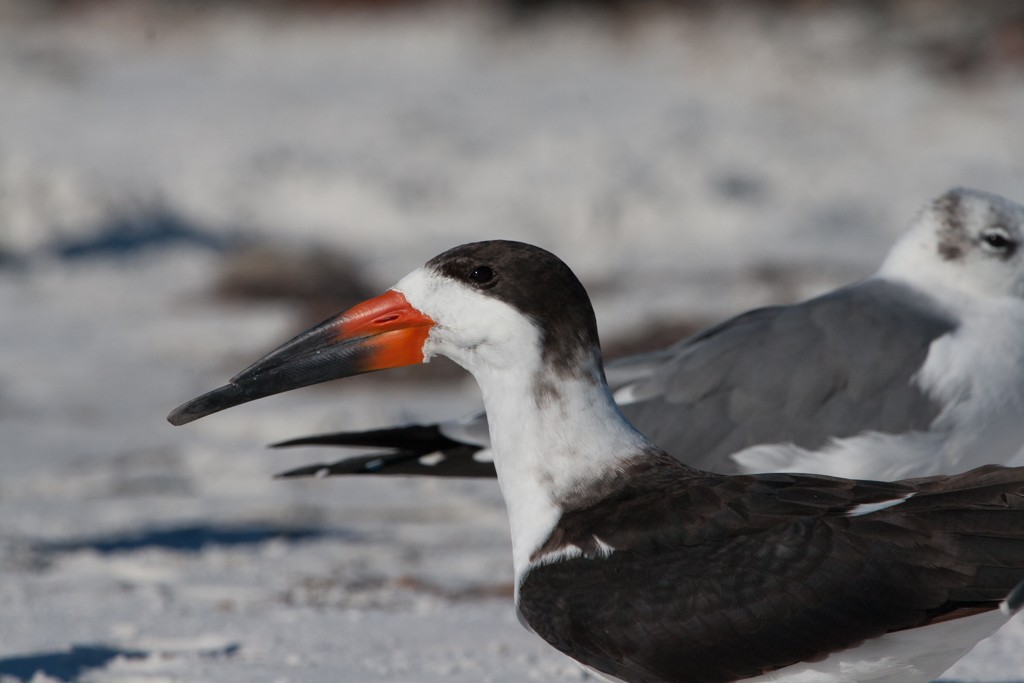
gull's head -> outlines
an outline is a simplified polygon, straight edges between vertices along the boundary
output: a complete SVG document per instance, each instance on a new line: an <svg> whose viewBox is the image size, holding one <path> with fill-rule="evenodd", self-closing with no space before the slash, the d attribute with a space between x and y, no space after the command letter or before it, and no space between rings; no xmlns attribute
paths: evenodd
<svg viewBox="0 0 1024 683"><path fill-rule="evenodd" d="M901 279L930 288L957 290L973 296L1012 296L1024 298L1024 206L997 195L967 188L957 188L948 191L930 202L891 251L880 271L881 275Z"/></svg>
<svg viewBox="0 0 1024 683"><path fill-rule="evenodd" d="M566 378L599 379L602 373L596 323L587 292L566 264L542 248L518 242L495 240L462 245L441 254L404 278L384 295L371 299L329 319L289 341L231 379L228 384L182 405L167 418L174 424L182 424L236 405L304 386L371 371L425 362L435 355L445 355L477 375L478 379L490 372L510 372Z"/></svg>

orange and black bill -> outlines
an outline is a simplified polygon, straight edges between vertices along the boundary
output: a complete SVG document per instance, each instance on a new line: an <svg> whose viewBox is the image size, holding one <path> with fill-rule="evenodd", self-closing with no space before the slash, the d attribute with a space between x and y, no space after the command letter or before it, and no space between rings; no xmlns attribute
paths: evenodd
<svg viewBox="0 0 1024 683"><path fill-rule="evenodd" d="M172 424L180 425L240 404L294 389L367 372L423 362L422 349L434 321L409 304L402 294L392 290L381 296L368 300L302 333L270 353L231 379L228 384L185 403L172 411L167 420Z"/></svg>

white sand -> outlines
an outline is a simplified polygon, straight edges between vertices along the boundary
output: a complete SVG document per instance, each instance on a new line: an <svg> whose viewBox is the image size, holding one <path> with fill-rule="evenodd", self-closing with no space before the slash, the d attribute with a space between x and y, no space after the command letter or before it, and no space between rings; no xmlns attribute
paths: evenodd
<svg viewBox="0 0 1024 683"><path fill-rule="evenodd" d="M273 472L334 455L316 451L268 452L265 443L307 433L458 415L475 405L472 385L437 387L363 380L267 399L176 430L163 421L175 404L216 386L295 330L297 317L286 305L228 306L206 298L218 257L188 246L66 262L52 256L55 239L88 239L107 220L164 207L212 234L234 233L326 244L354 253L381 289L442 248L484 237L516 237L555 249L591 284L606 338L659 319L721 317L758 304L803 296L870 272L917 207L949 186L966 184L1024 199L1024 79L1006 71L969 82L937 79L900 53L878 49L858 23L840 15L793 20L768 29L740 13L703 23L650 21L617 32L582 24L509 31L486 16L439 14L301 21L225 12L167 22L142 14L93 14L56 23L0 23L0 246L27 265L0 271L0 681L360 681L370 683L582 680L579 669L517 625L509 596L472 597L475 589L499 593L511 579L504 513L494 483L384 480L272 481ZM1024 627L1019 619L961 663L948 677L975 681L1022 680ZM781 282L755 276L766 265L794 274Z"/></svg>

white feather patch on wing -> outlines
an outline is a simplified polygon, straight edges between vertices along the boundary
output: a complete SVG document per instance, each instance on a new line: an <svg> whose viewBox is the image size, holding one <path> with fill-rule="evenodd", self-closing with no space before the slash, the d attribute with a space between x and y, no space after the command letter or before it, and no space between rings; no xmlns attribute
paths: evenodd
<svg viewBox="0 0 1024 683"><path fill-rule="evenodd" d="M847 511L846 516L850 517L854 517L866 515L898 505L912 497L914 494L913 492L905 496L896 499L871 503L861 504L854 507Z"/></svg>

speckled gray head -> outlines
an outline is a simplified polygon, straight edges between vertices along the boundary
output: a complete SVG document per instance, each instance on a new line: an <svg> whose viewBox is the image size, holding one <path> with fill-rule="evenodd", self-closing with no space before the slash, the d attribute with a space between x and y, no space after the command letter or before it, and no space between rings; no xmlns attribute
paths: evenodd
<svg viewBox="0 0 1024 683"><path fill-rule="evenodd" d="M938 254L946 260L963 260L974 249L979 249L985 254L1005 260L1012 258L1018 249L1024 208L999 196L974 190L958 188L946 193L931 203L927 210L939 225Z"/></svg>
<svg viewBox="0 0 1024 683"><path fill-rule="evenodd" d="M976 295L1024 297L1024 252L1021 248L1024 237L1024 206L995 194L967 188L955 188L934 199L924 208L907 233L895 246L881 269L882 274L907 280L933 288L953 289Z"/></svg>

